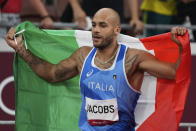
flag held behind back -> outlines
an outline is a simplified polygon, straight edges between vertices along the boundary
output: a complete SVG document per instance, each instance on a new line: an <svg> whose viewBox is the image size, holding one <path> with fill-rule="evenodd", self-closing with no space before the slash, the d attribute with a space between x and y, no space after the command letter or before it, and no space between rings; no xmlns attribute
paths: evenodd
<svg viewBox="0 0 196 131"><path fill-rule="evenodd" d="M23 60L16 54L15 57L14 70L16 93L16 131L60 131L64 130L75 131L79 130L78 127L78 119L80 110L81 98L80 100L79 77L77 77L67 81L54 84L50 84L39 78ZM145 78L142 87L142 95L138 103L135 114L138 125L137 127L137 131L172 131L177 130L183 112L190 81L190 45L188 33L184 36L178 38L183 44L182 62L177 72L176 79L172 81L170 80L158 79L153 77L148 74L145 74ZM24 22L15 29L18 31L25 29L23 33L29 50L35 55L45 60L55 64L68 57L77 49L86 44L92 47L91 33L87 31L61 30L41 30L37 28L29 22ZM145 38L140 40L132 37L120 34L118 39L119 43L127 44L130 48L136 48L149 51L155 55L158 59L170 62L174 62L178 56L178 49L174 42L170 39L170 32L152 37Z"/></svg>

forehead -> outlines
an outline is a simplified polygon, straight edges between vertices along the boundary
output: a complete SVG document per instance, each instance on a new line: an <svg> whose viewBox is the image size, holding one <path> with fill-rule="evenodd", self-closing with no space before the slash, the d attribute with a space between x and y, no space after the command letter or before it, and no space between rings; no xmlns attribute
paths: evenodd
<svg viewBox="0 0 196 131"><path fill-rule="evenodd" d="M109 15L105 14L101 13L103 14L95 14L95 16L93 18L93 22L97 22L96 23L98 22L99 24L99 22L112 23L111 17Z"/></svg>

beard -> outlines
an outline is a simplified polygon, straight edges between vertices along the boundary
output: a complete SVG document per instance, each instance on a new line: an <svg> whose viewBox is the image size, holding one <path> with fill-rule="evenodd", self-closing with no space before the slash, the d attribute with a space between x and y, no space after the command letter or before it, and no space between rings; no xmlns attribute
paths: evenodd
<svg viewBox="0 0 196 131"><path fill-rule="evenodd" d="M94 41L93 43L94 47L99 49L102 50L111 45L113 41L113 36L114 36L112 33L111 35L105 38L98 44L94 44Z"/></svg>

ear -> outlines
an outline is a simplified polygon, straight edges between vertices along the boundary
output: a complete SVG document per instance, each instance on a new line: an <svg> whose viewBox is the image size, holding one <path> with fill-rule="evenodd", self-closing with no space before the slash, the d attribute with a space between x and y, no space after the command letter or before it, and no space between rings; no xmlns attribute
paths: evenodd
<svg viewBox="0 0 196 131"><path fill-rule="evenodd" d="M121 31L121 27L120 26L116 26L114 30L114 32L116 35L120 34Z"/></svg>

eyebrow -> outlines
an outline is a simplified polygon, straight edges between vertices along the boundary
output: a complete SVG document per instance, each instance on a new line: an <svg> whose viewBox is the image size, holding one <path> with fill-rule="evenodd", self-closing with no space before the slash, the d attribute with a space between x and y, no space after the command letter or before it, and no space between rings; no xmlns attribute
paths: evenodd
<svg viewBox="0 0 196 131"><path fill-rule="evenodd" d="M106 22L100 22L98 23L102 25L107 24Z"/></svg>
<svg viewBox="0 0 196 131"><path fill-rule="evenodd" d="M97 23L101 25L106 25L107 23L102 21ZM96 22L92 21L92 24L96 24Z"/></svg>

